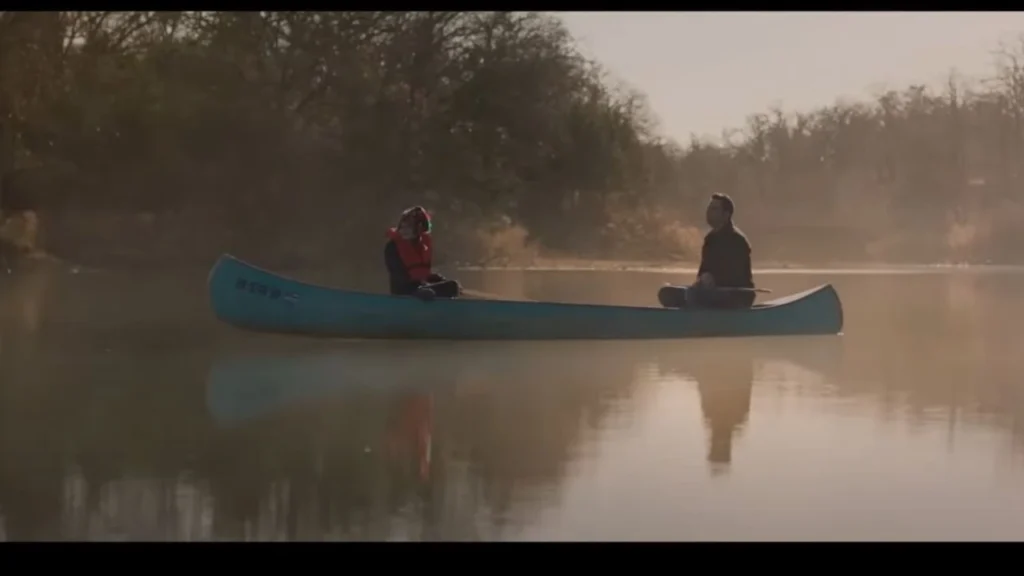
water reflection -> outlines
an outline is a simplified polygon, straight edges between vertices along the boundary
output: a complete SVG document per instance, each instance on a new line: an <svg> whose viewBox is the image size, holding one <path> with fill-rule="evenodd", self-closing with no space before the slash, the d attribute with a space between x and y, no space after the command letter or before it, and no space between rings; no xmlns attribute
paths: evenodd
<svg viewBox="0 0 1024 576"><path fill-rule="evenodd" d="M8 539L223 539L466 540L511 538L544 511L558 506L566 479L598 456L600 435L626 433L634 424L636 392L651 371L682 371L700 378L707 416L717 430L731 402L715 390L730 388L733 377L723 377L719 361L749 368L756 359L802 350L812 364L821 354L806 347L776 347L764 340L732 347L725 357L707 342L627 343L462 344L274 342L274 349L210 357L208 347L191 354L153 352L143 326L120 349L131 354L60 354L61 347L43 347L0 368L18 371L21 386L3 386L7 401L0 410L0 516ZM38 380L48 385L26 389L24 383ZM707 376L701 376L700 362L707 363Z"/></svg>
<svg viewBox="0 0 1024 576"><path fill-rule="evenodd" d="M729 538L760 521L766 534L820 533L873 534L880 509L891 510L892 534L905 537L933 525L955 533L949 517L916 515L915 509L955 501L958 514L981 526L997 523L1020 503L992 488L992 463L1001 464L1024 413L1019 377L1024 357L1016 352L1016 313L1024 303L1019 278L988 276L914 277L841 277L849 324L843 338L719 340L658 343L423 344L405 343L313 343L301 339L249 338L215 327L202 300L180 302L170 313L154 305L157 281L136 282L133 296L119 300L109 288L127 281L90 279L4 292L0 310L0 533L7 539L185 539L487 540L589 533L559 525L558 514L577 515L591 533L692 537L693 514L701 515L701 534ZM558 291L527 275L525 295L582 290L592 277L566 281ZM607 284L640 294L664 278L622 276ZM798 515L812 508L832 510L820 524ZM800 276L798 286L772 279L777 294L809 283ZM582 299L623 301L620 294L594 294ZM1004 519L1000 534L1010 533L1020 525ZM758 511L752 516L736 517L740 508ZM939 429L939 452L929 443ZM945 449L946 429L956 448Z"/></svg>
<svg viewBox="0 0 1024 576"><path fill-rule="evenodd" d="M611 427L621 433L631 426L633 392L643 382L635 377L665 361L686 368L694 358L709 357L700 345L685 353L680 344L622 343L476 344L405 344L355 343L320 351L240 356L218 360L210 371L207 400L211 415L230 434L272 434L282 438L282 430L293 429L289 444L292 452L311 446L346 444L348 451L321 452L304 460L320 462L320 472L307 471L311 484L302 489L320 517L330 517L330 507L318 501L340 489L349 498L359 493L363 522L380 527L373 538L473 539L499 537L522 526L543 509L557 506L562 483L570 469L597 447L588 438ZM706 411L713 425L712 458L727 459L735 420L735 400L719 392L733 386L733 378L718 373L708 378ZM753 341L746 347L734 348L728 362L748 368L745 404L748 408L753 359L773 353L765 342ZM270 506L265 499L243 514L248 524L263 516L257 508ZM350 477L315 480L327 465ZM315 422L333 422L337 436L324 436ZM821 349L793 348L820 360ZM245 471L250 465L235 459L231 468ZM263 460L269 460L269 446L260 441ZM835 351L839 339L832 339L828 350Z"/></svg>
<svg viewBox="0 0 1024 576"><path fill-rule="evenodd" d="M844 347L842 338L813 338L755 338L735 340L726 343L695 340L689 347L686 355L663 356L658 359L660 372L664 375L696 381L702 417L707 431L707 446L706 459L713 476L728 473L732 460L733 444L747 425L751 407L752 394L759 369L764 362L782 360L817 373L822 380L834 378L842 363Z"/></svg>
<svg viewBox="0 0 1024 576"><path fill-rule="evenodd" d="M210 370L207 392L208 410L227 435L272 435L281 439L288 429L288 451L293 454L317 446L318 452L295 462L317 463L317 469L305 471L310 485L291 487L315 510L297 511L300 525L320 516L333 526L345 524L332 516L328 498L347 497L346 509L358 508L364 524L379 526L372 538L468 539L493 538L519 524L557 498L559 483L573 464L588 433L600 428L609 413L626 413L637 365L646 357L638 346L567 344L534 345L353 343L320 351L236 356L217 361ZM231 466L238 482L252 482L251 463L235 460ZM265 496L248 511L234 510L250 524L261 516L259 508L268 506ZM270 443L256 442L262 461L275 460ZM327 467L339 474L327 480ZM294 477L292 468L281 473Z"/></svg>
<svg viewBox="0 0 1024 576"><path fill-rule="evenodd" d="M741 360L730 364L727 368L712 375L696 375L701 402L702 412L710 433L707 459L709 463L720 465L712 470L725 471L727 465L731 463L733 438L741 430L749 415L754 374L753 364Z"/></svg>
<svg viewBox="0 0 1024 576"><path fill-rule="evenodd" d="M940 276L930 275L906 276L901 279L881 277L848 277L845 292L859 296L849 299L846 334L847 359L841 377L837 379L839 393L847 397L875 400L883 420L901 418L904 411L915 425L941 421L954 428L957 420L979 423L999 422L1015 429L1024 418L1019 375L1024 368L1024 356L1015 351L1020 314L1024 309L1024 293L1020 274L988 274L954 273Z"/></svg>

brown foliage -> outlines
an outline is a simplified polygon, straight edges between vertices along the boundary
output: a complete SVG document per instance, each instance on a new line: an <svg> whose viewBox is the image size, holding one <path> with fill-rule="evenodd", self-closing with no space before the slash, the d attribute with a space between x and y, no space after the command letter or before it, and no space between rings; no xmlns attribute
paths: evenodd
<svg viewBox="0 0 1024 576"><path fill-rule="evenodd" d="M729 192L738 201L740 220L763 256L782 260L883 258L916 260L1015 258L1006 215L1018 209L1024 80L1020 49L1002 50L993 82L969 90L953 78L942 95L919 86L879 96L873 104L835 105L812 113L788 115L778 110L752 116L744 131L715 144L693 140L684 150L651 136L642 96L610 88L599 66L582 57L559 19L534 13L480 12L339 12L0 12L0 207L5 213L30 209L39 214L43 248L59 256L107 263L128 244L142 261L207 261L226 250L265 263L377 262L380 250L366 248L407 204L423 203L434 211L452 259L486 259L494 251L479 240L492 223L507 217L509 228L529 231L521 244L589 257L638 254L689 257L705 197L714 191ZM101 213L121 214L134 224L98 236L94 224L74 223Z"/></svg>

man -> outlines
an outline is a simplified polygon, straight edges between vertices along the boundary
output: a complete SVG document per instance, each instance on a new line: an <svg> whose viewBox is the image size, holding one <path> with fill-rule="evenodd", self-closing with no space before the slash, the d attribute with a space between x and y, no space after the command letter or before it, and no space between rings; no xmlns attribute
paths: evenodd
<svg viewBox="0 0 1024 576"><path fill-rule="evenodd" d="M384 258L389 277L390 291L391 295L414 296L427 300L437 297L448 298L455 298L462 294L461 286L455 281L447 279L432 271L432 259L433 253L431 231L432 225L429 213L423 207L415 206L403 212L396 227L389 229L387 235L389 239L384 249Z"/></svg>
<svg viewBox="0 0 1024 576"><path fill-rule="evenodd" d="M693 285L681 291L677 289L663 289L658 295L664 307L746 308L752 305L756 296L752 279L751 248L747 238L733 223L734 204L731 198L724 194L713 194L706 209L706 220L711 229L705 237L702 249L702 257L697 280Z"/></svg>

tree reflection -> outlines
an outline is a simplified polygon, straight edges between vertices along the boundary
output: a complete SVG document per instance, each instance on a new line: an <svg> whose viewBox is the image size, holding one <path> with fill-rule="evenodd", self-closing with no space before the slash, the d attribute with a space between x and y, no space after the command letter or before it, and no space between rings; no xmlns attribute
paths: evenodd
<svg viewBox="0 0 1024 576"><path fill-rule="evenodd" d="M297 474L290 475L294 491L308 493L322 515L336 504L348 517L330 516L321 533L330 534L359 516L361 527L377 526L371 538L477 539L482 531L492 532L554 496L585 428L584 413L596 414L596 426L613 399L622 396L631 384L637 357L612 353L596 359L591 350L577 345L542 348L505 345L496 350L483 346L430 347L429 364L396 366L393 347L369 347L363 344L347 352L334 351L329 358L281 356L273 368L252 369L248 361L226 362L214 368L210 394L212 411L231 417L239 430L265 430L279 438L288 437L293 451L302 452L318 444L323 453L303 457L307 469L316 460L321 469L310 477L326 478L332 469L341 472L326 486L296 486ZM230 389L239 390L237 397L257 419L239 422L237 407L230 406ZM277 413L253 395L247 383L262 389L264 398L281 403ZM255 381L256 374L270 374L290 390L284 393L265 380ZM273 443L254 440L264 460ZM251 464L232 461L232 470L248 470ZM315 399L299 387L322 392ZM323 379L334 377L337 386L332 389ZM336 537L354 538L359 535L347 532ZM226 487L243 480L234 476ZM295 403L304 396L308 403Z"/></svg>
<svg viewBox="0 0 1024 576"><path fill-rule="evenodd" d="M518 522L556 495L585 431L599 425L611 406L629 395L637 354L576 345L493 349L478 346L426 348L430 361L413 366L419 346L397 353L392 345L329 352L347 368L331 376L331 363L316 366L316 356L264 355L256 370L230 372L249 362L212 361L153 352L109 356L93 355L52 363L54 350L2 365L46 380L51 396L17 393L8 385L2 413L4 446L0 455L0 507L7 539L482 539ZM214 407L234 393L249 411L237 410L224 420ZM223 378L202 387L206 373ZM252 381L253 374L271 375L271 381ZM225 384L227 394L210 391Z"/></svg>

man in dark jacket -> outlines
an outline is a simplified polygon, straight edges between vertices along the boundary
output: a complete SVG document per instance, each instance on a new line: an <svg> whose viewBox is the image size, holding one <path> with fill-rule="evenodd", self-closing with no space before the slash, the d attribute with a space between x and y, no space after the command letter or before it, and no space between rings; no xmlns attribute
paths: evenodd
<svg viewBox="0 0 1024 576"><path fill-rule="evenodd" d="M731 198L724 194L713 194L707 207L706 220L711 229L704 238L701 262L696 283L682 291L663 290L658 296L664 306L674 307L746 308L752 305L756 296L752 277L751 248L746 236L734 225L733 218L735 207Z"/></svg>

